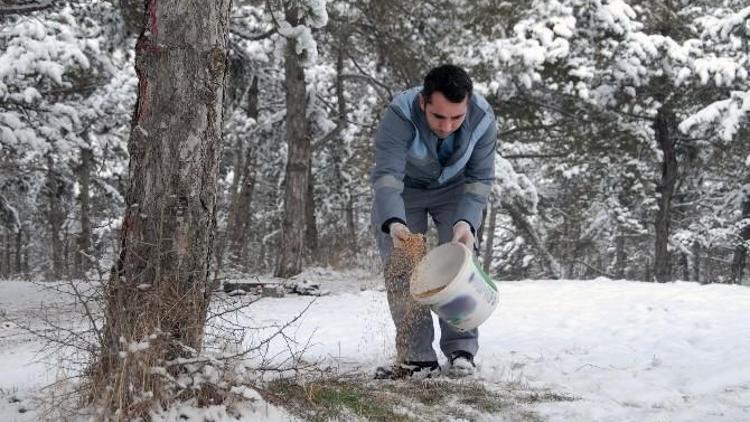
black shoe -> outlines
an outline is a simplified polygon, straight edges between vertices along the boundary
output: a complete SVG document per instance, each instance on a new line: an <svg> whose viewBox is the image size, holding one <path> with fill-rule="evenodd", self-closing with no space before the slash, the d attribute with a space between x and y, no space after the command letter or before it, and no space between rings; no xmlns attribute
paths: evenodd
<svg viewBox="0 0 750 422"><path fill-rule="evenodd" d="M440 374L440 367L437 361L406 361L406 362L395 365L391 367L377 367L374 379L392 379L417 378L421 379L426 378L431 378Z"/></svg>
<svg viewBox="0 0 750 422"><path fill-rule="evenodd" d="M476 367L473 356L471 353L459 350L451 353L449 357L449 365L447 369L447 375L450 377L457 378L469 376L474 374Z"/></svg>

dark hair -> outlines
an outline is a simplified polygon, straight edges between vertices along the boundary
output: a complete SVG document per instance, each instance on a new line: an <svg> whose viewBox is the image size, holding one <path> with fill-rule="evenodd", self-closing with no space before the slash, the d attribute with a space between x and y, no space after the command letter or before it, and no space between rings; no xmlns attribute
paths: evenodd
<svg viewBox="0 0 750 422"><path fill-rule="evenodd" d="M425 77L422 92L422 94L426 102L430 101L432 93L436 91L440 92L451 102L458 103L471 96L473 89L473 85L471 79L466 71L457 66L449 64L444 64L430 70Z"/></svg>

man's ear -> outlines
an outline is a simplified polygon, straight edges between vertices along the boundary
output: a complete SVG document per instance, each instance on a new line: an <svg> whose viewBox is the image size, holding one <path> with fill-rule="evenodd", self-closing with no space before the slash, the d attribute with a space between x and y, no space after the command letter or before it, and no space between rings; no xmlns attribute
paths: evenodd
<svg viewBox="0 0 750 422"><path fill-rule="evenodd" d="M418 95L419 101L418 101L420 109L424 112L425 108L424 105L424 97L422 93L419 93Z"/></svg>

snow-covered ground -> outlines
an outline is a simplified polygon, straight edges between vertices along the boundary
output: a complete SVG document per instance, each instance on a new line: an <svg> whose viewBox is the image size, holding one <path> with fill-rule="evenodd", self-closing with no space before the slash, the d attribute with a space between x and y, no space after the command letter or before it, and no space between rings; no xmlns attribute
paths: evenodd
<svg viewBox="0 0 750 422"><path fill-rule="evenodd" d="M501 306L480 329L477 382L504 384L514 382L571 396L578 400L529 404L531 410L553 421L749 421L750 413L750 287L685 283L656 284L600 279L592 281L530 281L501 283ZM371 371L378 365L389 363L394 353L394 329L378 278L360 273L338 273L318 270L305 273L304 277L331 290L332 294L318 298L289 331L301 344L310 339L305 358L345 370ZM56 368L32 361L41 343L22 334L10 324L0 327L0 421L31 420L31 415L17 412L34 390L55 378ZM264 298L252 305L253 320L244 322L254 327L281 324L299 314L313 298L303 296L287 296L283 298ZM48 292L38 293L39 287L25 282L0 281L0 310L13 318L40 304L40 300L53 302L61 297ZM268 356L288 348L287 342L273 342ZM268 414L283 419L283 414L276 410Z"/></svg>

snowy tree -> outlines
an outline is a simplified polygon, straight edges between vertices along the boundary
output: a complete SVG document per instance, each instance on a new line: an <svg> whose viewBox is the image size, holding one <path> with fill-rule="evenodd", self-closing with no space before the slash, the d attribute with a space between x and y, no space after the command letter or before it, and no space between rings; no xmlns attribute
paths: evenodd
<svg viewBox="0 0 750 422"><path fill-rule="evenodd" d="M717 17L729 13L723 6L706 4L699 8L681 3L658 4L631 4L621 1L570 1L533 2L516 23L508 37L482 40L473 47L476 54L465 55L467 64L499 70L489 88L504 98L532 97L559 119L542 121L543 125L556 125L563 119L576 119L575 124L592 129L588 137L613 131L633 138L651 151L651 155L636 158L655 164L656 184L654 276L658 281L671 279L669 246L673 198L680 179L678 168L684 148L701 141L678 130L679 121L692 122L695 114L711 104L721 104L729 93L746 84L745 56L741 40L729 30L714 30ZM599 149L619 152L622 136L598 137ZM710 145L716 141L716 137L708 139ZM731 17L735 22L741 14Z"/></svg>
<svg viewBox="0 0 750 422"><path fill-rule="evenodd" d="M307 108L307 97L305 79L305 67L315 63L318 56L316 43L312 35L311 29L325 26L328 19L325 0L306 0L304 1L284 1L278 9L283 11L283 15L274 18L279 36L278 40L284 50L286 105L286 127L288 151L285 180L284 217L281 229L281 245L275 275L282 277L289 277L301 271L307 249L305 245L307 231L312 228L310 203L311 145L306 114ZM276 10L271 9L270 13L275 14Z"/></svg>
<svg viewBox="0 0 750 422"><path fill-rule="evenodd" d="M93 190L111 199L116 190L106 178L92 177L93 164L118 166L124 156L116 152L121 149L122 137L117 135L127 118L133 92L132 70L121 71L128 58L126 42L120 34L117 13L108 3L93 2L62 2L31 13L5 15L0 37L3 52L0 63L0 155L9 164L5 188L22 222L17 236L15 256L25 255L26 261L22 266L25 273L47 267L49 277L82 276L91 263L91 254L102 245L92 227L96 225L91 219L107 218L102 211L112 207L95 207L87 200ZM36 227L47 227L44 242L35 243L41 234ZM38 198L28 202L29 193ZM107 162L106 156L110 156L116 160ZM49 259L43 256L49 249Z"/></svg>
<svg viewBox="0 0 750 422"><path fill-rule="evenodd" d="M179 365L168 365L180 358L195 356L202 348L205 322L212 293L216 286L209 274L215 226L215 192L222 137L227 38L230 6L229 1L187 7L179 2L148 1L146 5L149 20L136 45L136 70L138 74L138 96L129 140L130 162L125 214L121 228L121 252L105 289L104 326L100 335L101 349L87 372L92 403L110 418L125 419L145 417L151 406L143 406L143 399L161 405L169 403L178 386L168 383L180 372Z"/></svg>
<svg viewBox="0 0 750 422"><path fill-rule="evenodd" d="M233 6L230 30L225 125L225 147L220 169L217 216L217 270L227 273L257 271L264 269L263 260L258 257L261 252L257 245L266 232L266 225L277 228L281 219L274 215L261 216L259 210L266 207L275 211L276 203L275 198L267 205L264 192L268 181L281 179L280 172L283 168L282 151L274 146L283 143L283 137L279 134L283 116L277 115L277 110L283 109L281 80L283 76L274 54L274 43L271 37L275 32L272 21L265 11L265 6L260 2L245 2Z"/></svg>
<svg viewBox="0 0 750 422"><path fill-rule="evenodd" d="M497 185L518 187L495 192L483 226L485 263L498 278L602 276L645 279L740 280L750 231L746 230L749 176L744 167L750 148L746 142L748 5L741 1L655 3L632 0L572 0L507 2L452 0L402 2L365 0L316 2L243 0L233 5L229 39L229 70L225 106L225 148L220 162L217 198L216 269L231 277L247 272L284 271L287 277L307 265L369 265L375 256L369 224L372 130L394 93L420 83L426 70L446 61L465 66L497 115L501 172ZM120 230L114 216L121 212L126 175L126 142L137 86L132 64L134 39L144 23L142 4L130 1L110 2L65 2L2 13L0 77L0 222L0 273L58 278L102 274L118 251L109 239ZM533 190L537 200L517 200Z"/></svg>

